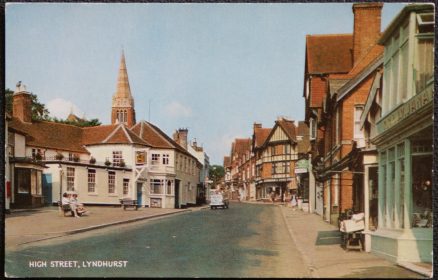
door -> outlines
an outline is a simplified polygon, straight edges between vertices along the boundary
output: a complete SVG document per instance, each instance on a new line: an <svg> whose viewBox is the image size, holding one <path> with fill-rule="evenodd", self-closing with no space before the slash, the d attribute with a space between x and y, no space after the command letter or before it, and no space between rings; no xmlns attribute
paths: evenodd
<svg viewBox="0 0 438 280"><path fill-rule="evenodd" d="M27 208L32 206L31 195L31 170L22 168L16 168L14 174L15 172L14 181L14 207Z"/></svg>
<svg viewBox="0 0 438 280"><path fill-rule="evenodd" d="M174 190L175 198L175 202L174 207L176 208L180 208L179 203L179 192L180 180L175 180L175 192Z"/></svg>
<svg viewBox="0 0 438 280"><path fill-rule="evenodd" d="M142 205L142 183L137 183L137 203L138 205Z"/></svg>
<svg viewBox="0 0 438 280"><path fill-rule="evenodd" d="M47 204L52 204L52 175L50 174L43 174L42 178L43 180L42 188L43 188L44 203Z"/></svg>

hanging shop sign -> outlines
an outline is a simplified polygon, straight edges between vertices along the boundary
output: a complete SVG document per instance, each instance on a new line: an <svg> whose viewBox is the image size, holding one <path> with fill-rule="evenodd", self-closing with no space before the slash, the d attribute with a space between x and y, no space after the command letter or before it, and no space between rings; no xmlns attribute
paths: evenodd
<svg viewBox="0 0 438 280"><path fill-rule="evenodd" d="M136 161L136 165L144 165L146 162L146 152L144 151L136 151L136 155L135 157Z"/></svg>
<svg viewBox="0 0 438 280"><path fill-rule="evenodd" d="M308 160L306 159L301 159L296 162L295 169L295 174L306 173L308 172Z"/></svg>

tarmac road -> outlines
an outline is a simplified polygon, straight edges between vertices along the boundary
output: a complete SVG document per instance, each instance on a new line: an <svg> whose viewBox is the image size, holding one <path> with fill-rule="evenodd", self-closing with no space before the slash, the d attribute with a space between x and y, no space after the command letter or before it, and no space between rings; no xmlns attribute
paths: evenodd
<svg viewBox="0 0 438 280"><path fill-rule="evenodd" d="M83 276L98 277L234 277L309 277L308 271L286 228L279 207L266 205L231 203L229 209L204 210L108 228L40 242L20 250L5 252L5 269L7 276L36 277L79 277ZM102 267L105 265L114 267Z"/></svg>

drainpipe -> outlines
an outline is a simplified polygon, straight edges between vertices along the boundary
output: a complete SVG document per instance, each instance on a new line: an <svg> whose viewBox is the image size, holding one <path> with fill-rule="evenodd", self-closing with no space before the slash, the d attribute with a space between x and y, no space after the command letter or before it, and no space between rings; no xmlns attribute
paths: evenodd
<svg viewBox="0 0 438 280"><path fill-rule="evenodd" d="M59 195L59 201L62 201L62 177L63 171L62 166L59 162L59 166L58 166L60 174L60 180Z"/></svg>

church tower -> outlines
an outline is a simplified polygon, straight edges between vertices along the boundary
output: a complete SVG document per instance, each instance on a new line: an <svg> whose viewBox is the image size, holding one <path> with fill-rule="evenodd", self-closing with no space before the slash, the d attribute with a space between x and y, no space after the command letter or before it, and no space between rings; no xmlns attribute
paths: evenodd
<svg viewBox="0 0 438 280"><path fill-rule="evenodd" d="M132 127L136 122L135 118L134 101L130 89L125 59L123 50L122 53L119 70L116 93L113 95L112 102L111 124L123 123L127 125L128 127Z"/></svg>

